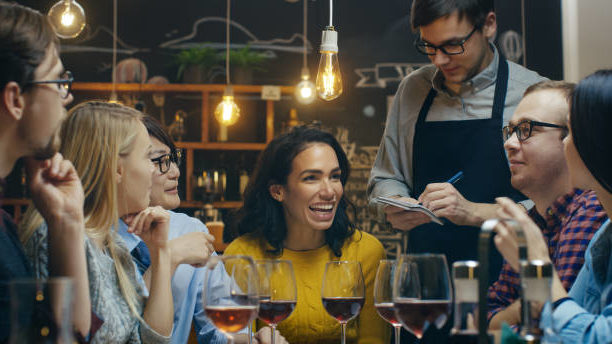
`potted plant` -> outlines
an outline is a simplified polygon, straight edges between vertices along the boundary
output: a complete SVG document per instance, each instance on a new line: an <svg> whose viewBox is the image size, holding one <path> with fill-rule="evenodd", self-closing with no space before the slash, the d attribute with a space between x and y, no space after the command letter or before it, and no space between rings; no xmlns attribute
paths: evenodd
<svg viewBox="0 0 612 344"><path fill-rule="evenodd" d="M220 62L222 61L216 49L209 47L201 46L180 51L174 58L175 65L178 65L177 80L181 80L185 83L208 83L213 76L215 69L220 69Z"/></svg>
<svg viewBox="0 0 612 344"><path fill-rule="evenodd" d="M267 57L262 53L251 50L248 45L242 48L230 50L230 65L232 76L232 82L238 84L253 84L253 71L264 71L263 65ZM223 61L225 60L224 54L222 57Z"/></svg>

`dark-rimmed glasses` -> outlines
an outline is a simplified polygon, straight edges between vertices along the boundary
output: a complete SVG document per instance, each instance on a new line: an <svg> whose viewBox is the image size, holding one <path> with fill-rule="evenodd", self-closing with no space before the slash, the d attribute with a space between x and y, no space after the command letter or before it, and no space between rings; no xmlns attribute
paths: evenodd
<svg viewBox="0 0 612 344"><path fill-rule="evenodd" d="M178 149L168 153L164 154L158 157L150 160L157 165L161 174L167 173L170 169L172 163L176 164L177 168L180 167L182 156L182 150Z"/></svg>
<svg viewBox="0 0 612 344"><path fill-rule="evenodd" d="M32 81L27 83L26 85L50 84L56 84L60 95L64 99L68 98L71 91L72 84L74 80L73 74L69 71L65 71L61 76L60 79L54 80L50 80Z"/></svg>
<svg viewBox="0 0 612 344"><path fill-rule="evenodd" d="M533 127L536 126L555 128L566 130L568 129L567 126L550 123L542 122L526 119L513 126L509 125L503 127L502 130L504 142L508 140L512 135L515 132L520 143L526 140L531 136Z"/></svg>
<svg viewBox="0 0 612 344"><path fill-rule="evenodd" d="M430 56L436 55L438 49L442 51L445 55L455 55L462 54L465 50L464 45L469 39L479 28L479 26L475 26L471 32L466 36L462 39L456 42L449 42L438 46L424 41L419 38L415 40L414 44L419 53Z"/></svg>

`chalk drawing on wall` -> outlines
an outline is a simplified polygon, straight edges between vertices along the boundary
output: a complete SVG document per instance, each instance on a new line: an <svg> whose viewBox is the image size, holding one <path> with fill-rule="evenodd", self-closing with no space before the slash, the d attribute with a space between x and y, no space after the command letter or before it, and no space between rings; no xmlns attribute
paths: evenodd
<svg viewBox="0 0 612 344"><path fill-rule="evenodd" d="M112 54L113 51L112 46L112 41L113 35L112 30L100 25L94 32L90 32L77 40L77 44L61 44L61 54L72 53L78 53L95 52ZM144 48L140 48L126 43L117 35L117 53L121 55L133 55L142 52L150 52L150 49ZM94 41L99 44L104 41L100 46L83 44L86 43L94 43Z"/></svg>
<svg viewBox="0 0 612 344"><path fill-rule="evenodd" d="M275 51L279 51L302 54L303 48L304 36L300 33L295 33L288 38L275 38L268 40L264 40L260 39L248 29L236 21L230 20L230 25L234 28L239 30L247 36L248 40L243 43L231 43L232 48L240 48L248 45L252 49L264 50L271 58L276 56ZM202 46L207 46L218 49L225 48L225 42L212 42L198 41L198 35L199 29L202 24L219 24L226 25L226 18L222 17L202 17L195 21L192 26L192 31L188 34L184 36L163 42L159 46L160 48L173 49L183 49ZM306 43L308 53L312 51L312 45L308 40Z"/></svg>
<svg viewBox="0 0 612 344"><path fill-rule="evenodd" d="M423 66L427 65L427 63L401 63L385 62L383 63L376 63L374 67L366 68L357 68L353 71L361 78L356 83L355 87L360 88L383 88L387 87L387 84L391 82L400 82L402 79L413 71Z"/></svg>

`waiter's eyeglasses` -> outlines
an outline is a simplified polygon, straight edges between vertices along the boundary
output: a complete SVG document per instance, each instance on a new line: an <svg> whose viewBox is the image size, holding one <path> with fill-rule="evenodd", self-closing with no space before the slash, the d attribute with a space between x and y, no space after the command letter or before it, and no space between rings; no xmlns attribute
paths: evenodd
<svg viewBox="0 0 612 344"><path fill-rule="evenodd" d="M526 119L521 121L514 126L510 125L504 126L502 130L504 142L508 140L515 132L520 143L528 139L532 134L532 130L534 126L548 127L553 128L557 128L562 129L566 131L568 130L567 126L550 123L542 122L531 120Z"/></svg>
<svg viewBox="0 0 612 344"><path fill-rule="evenodd" d="M455 55L462 54L465 50L464 45L469 39L481 26L477 25L473 29L468 35L461 39L455 42L449 42L439 46L429 43L424 41L419 38L414 42L416 49L422 54L431 56L436 55L438 49L442 51L445 55Z"/></svg>
<svg viewBox="0 0 612 344"><path fill-rule="evenodd" d="M167 173L170 169L172 163L175 163L179 167L180 167L182 155L182 150L178 149L168 153L164 154L158 157L150 160L157 165L161 174Z"/></svg>

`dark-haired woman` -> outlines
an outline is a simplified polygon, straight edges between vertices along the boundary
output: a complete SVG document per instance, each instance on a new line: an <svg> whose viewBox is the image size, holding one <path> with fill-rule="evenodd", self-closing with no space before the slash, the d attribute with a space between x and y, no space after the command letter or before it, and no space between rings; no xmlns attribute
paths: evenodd
<svg viewBox="0 0 612 344"><path fill-rule="evenodd" d="M612 142L609 137L612 130L612 70L605 70L594 73L580 82L573 93L570 114L570 134L564 139L565 153L572 183L575 187L594 190L607 214L612 214ZM592 239L586 252L584 264L568 294L563 287L556 273L553 278L552 295L553 306L552 321L554 329L564 343L612 343L612 227L609 219L601 226ZM507 199L497 200L502 206L499 217L511 217L519 221L526 233L530 259L538 259L550 261L548 250L539 230L520 208ZM514 234L510 232L506 226L499 225L497 229L499 234L496 240L496 245L516 245ZM516 259L511 264L518 266Z"/></svg>
<svg viewBox="0 0 612 344"><path fill-rule="evenodd" d="M244 205L240 210L235 229L240 236L229 245L224 254L247 254L257 259L266 258L278 258L292 261L297 281L298 303L291 316L279 324L278 329L290 343L336 343L340 337L340 327L337 321L327 314L321 302L321 287L325 264L331 260L352 260L361 262L366 288L366 301L359 317L348 324L347 341L362 343L387 343L389 339L389 328L376 313L373 303L373 286L379 260L386 257L381 243L370 234L357 230L349 220L347 213L347 202L342 192L349 175L349 164L346 156L340 145L331 134L309 127L298 127L272 140L259 158L256 169L246 189Z"/></svg>

